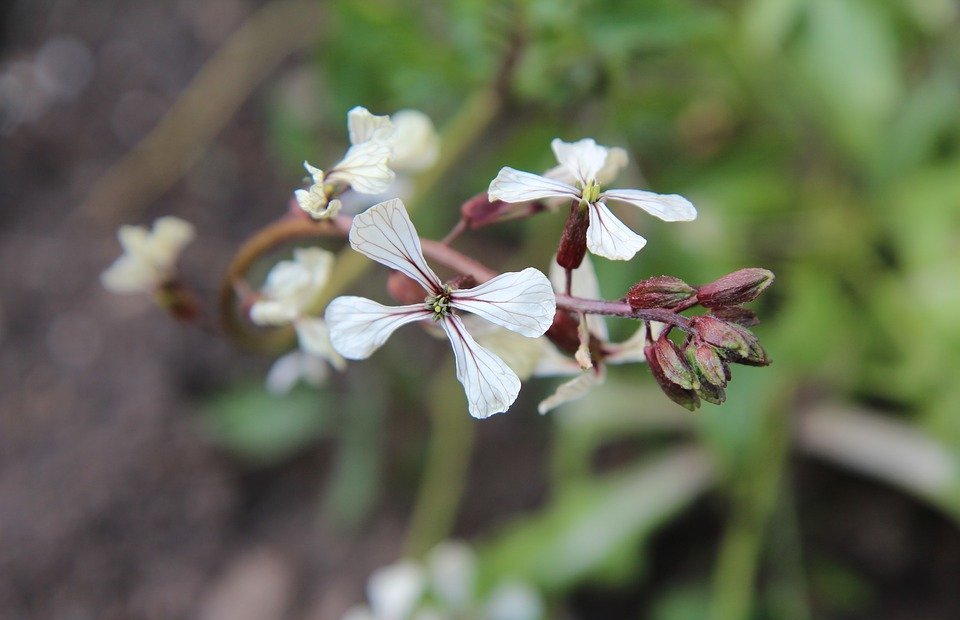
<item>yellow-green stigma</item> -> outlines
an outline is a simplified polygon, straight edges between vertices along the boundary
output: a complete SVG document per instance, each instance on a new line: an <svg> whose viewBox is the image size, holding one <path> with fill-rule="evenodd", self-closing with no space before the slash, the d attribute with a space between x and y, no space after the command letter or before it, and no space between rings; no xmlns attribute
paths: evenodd
<svg viewBox="0 0 960 620"><path fill-rule="evenodd" d="M435 295L429 296L425 299L426 306L433 312L433 320L437 321L450 314L450 306L449 308L451 290L448 285L444 285L442 292Z"/></svg>

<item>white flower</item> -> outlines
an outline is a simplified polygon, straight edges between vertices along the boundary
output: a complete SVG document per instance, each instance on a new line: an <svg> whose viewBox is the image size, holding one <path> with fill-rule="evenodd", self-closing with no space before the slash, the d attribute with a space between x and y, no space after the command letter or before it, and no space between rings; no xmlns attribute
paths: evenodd
<svg viewBox="0 0 960 620"><path fill-rule="evenodd" d="M665 221L689 221L696 218L696 210L689 201L678 195L663 195L641 190L617 189L602 191L601 184L623 164L626 154L622 149L609 150L589 138L568 144L556 138L551 145L560 166L541 176L504 167L490 185L488 192L490 200L501 200L509 203L556 198L564 198L580 201L581 208L588 209L587 246L592 253L614 260L629 260L647 241L629 229L610 211L605 202L609 200L627 203L638 207Z"/></svg>
<svg viewBox="0 0 960 620"><path fill-rule="evenodd" d="M333 254L319 248L296 248L294 252L294 260L280 261L269 272L261 292L261 296L250 308L250 318L256 325L269 326L293 324L297 334L300 348L307 355L327 361L337 369L345 368L345 361L331 346L327 326L323 320L308 314L309 306L313 300L327 284L334 260ZM302 378L314 386L323 380L326 373L317 369L317 360L308 360L298 356L280 358L268 376L268 388L276 392L287 392L298 379Z"/></svg>
<svg viewBox="0 0 960 620"><path fill-rule="evenodd" d="M329 373L328 367L323 358L310 354L298 349L284 355L277 359L268 372L266 383L267 390L276 395L285 395L301 380L312 387L318 388L322 386Z"/></svg>
<svg viewBox="0 0 960 620"><path fill-rule="evenodd" d="M125 253L101 274L101 282L106 289L115 293L152 293L159 287L173 280L176 274L176 263L182 250L195 236L194 226L178 217L166 216L155 221L151 232L141 226L121 226L118 232L118 238Z"/></svg>
<svg viewBox="0 0 960 620"><path fill-rule="evenodd" d="M410 109L397 111L392 117L373 115L366 108L358 106L348 112L348 126L351 144L356 145L368 142L379 142L390 148L389 167L397 171L410 172L419 172L432 166L439 156L440 140L430 118L420 111Z"/></svg>
<svg viewBox="0 0 960 620"><path fill-rule="evenodd" d="M470 547L463 543L454 541L443 541L429 553L426 568L407 559L379 569L372 574L367 585L368 605L357 605L348 610L341 620L455 620L469 618L480 620L539 620L545 616L545 606L539 593L528 584L515 580L499 583L485 599L478 596L476 556Z"/></svg>
<svg viewBox="0 0 960 620"><path fill-rule="evenodd" d="M349 240L353 248L388 267L399 271L421 284L428 294L424 303L395 307L388 307L362 297L339 297L330 303L325 314L333 347L347 359L365 359L381 346L397 328L412 321L435 320L448 336L454 351L458 378L465 388L470 414L480 419L508 409L519 393L520 381L514 372L498 357L477 343L467 331L456 310L469 312L528 337L539 337L550 327L555 311L555 297L548 279L536 269L505 273L470 289L454 290L444 285L425 261L416 231L401 201L395 199L374 206L354 218Z"/></svg>
<svg viewBox="0 0 960 620"><path fill-rule="evenodd" d="M576 360L564 354L548 342L544 341L544 350L534 371L533 376L574 376L571 380L561 384L552 395L542 401L538 406L538 410L542 415L566 403L586 396L595 387L604 383L606 376L605 365L641 362L645 360L643 350L646 340L645 329L642 324L630 338L620 343L609 343L609 333L604 319L598 315L586 315L588 331L602 343L603 359L592 369L582 370ZM589 257L585 257L580 267L572 271L571 293L580 297L600 299L599 282ZM553 260L551 264L550 278L555 290L562 290L565 284L565 271Z"/></svg>

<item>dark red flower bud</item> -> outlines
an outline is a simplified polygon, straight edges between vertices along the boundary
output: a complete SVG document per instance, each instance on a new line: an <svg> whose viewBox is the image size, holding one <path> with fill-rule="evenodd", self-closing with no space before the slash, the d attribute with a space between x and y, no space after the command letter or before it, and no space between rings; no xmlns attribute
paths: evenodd
<svg viewBox="0 0 960 620"><path fill-rule="evenodd" d="M568 312L559 309L555 314L553 322L551 326L544 335L561 350L571 355L575 354L580 344L578 329L578 322Z"/></svg>
<svg viewBox="0 0 960 620"><path fill-rule="evenodd" d="M402 304L413 304L425 301L426 294L422 286L401 272L392 272L388 278L387 283L387 291L395 300Z"/></svg>
<svg viewBox="0 0 960 620"><path fill-rule="evenodd" d="M714 308L745 303L753 300L767 288L774 280L775 276L771 271L759 268L746 268L726 275L713 282L700 287L697 291L698 300L703 306Z"/></svg>
<svg viewBox="0 0 960 620"><path fill-rule="evenodd" d="M683 388L672 381L668 378L658 358L655 345L647 345L644 350L645 357L654 377L662 391L673 401L691 411L696 410L700 405L700 399L694 390Z"/></svg>
<svg viewBox="0 0 960 620"><path fill-rule="evenodd" d="M589 221L588 213L585 209L581 209L578 202L574 202L571 206L571 210L564 227L560 241L556 260L557 264L566 269L576 269L582 262L587 249L586 238Z"/></svg>
<svg viewBox="0 0 960 620"><path fill-rule="evenodd" d="M684 353L688 362L701 380L701 383L708 383L721 388L727 385L727 365L720 357L712 346L695 338L687 343L684 349Z"/></svg>
<svg viewBox="0 0 960 620"><path fill-rule="evenodd" d="M711 313L715 316L725 321L737 324L744 327L752 327L759 324L759 320L755 312L747 308L740 306L728 306L713 309Z"/></svg>
<svg viewBox="0 0 960 620"><path fill-rule="evenodd" d="M178 281L171 281L163 284L156 289L155 296L156 303L178 321L185 323L192 323L200 314L200 304L196 295L182 283Z"/></svg>
<svg viewBox="0 0 960 620"><path fill-rule="evenodd" d="M696 294L695 289L680 279L672 276L663 275L643 280L634 285L628 292L625 299L634 310L658 308L672 308Z"/></svg>
<svg viewBox="0 0 960 620"><path fill-rule="evenodd" d="M739 332L748 346L748 354L734 361L742 364L756 366L766 366L772 362L767 356L765 351L760 344L758 338L751 332L742 326L733 324L728 324L731 328Z"/></svg>
<svg viewBox="0 0 960 620"><path fill-rule="evenodd" d="M471 229L477 229L492 224L507 220L530 216L547 209L539 200L527 203L508 203L498 200L490 201L486 191L471 198L462 205L461 214L464 221Z"/></svg>

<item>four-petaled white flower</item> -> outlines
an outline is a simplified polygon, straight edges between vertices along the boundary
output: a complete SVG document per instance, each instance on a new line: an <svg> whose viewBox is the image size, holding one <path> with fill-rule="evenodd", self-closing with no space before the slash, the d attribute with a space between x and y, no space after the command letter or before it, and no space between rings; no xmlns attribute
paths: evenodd
<svg viewBox="0 0 960 620"><path fill-rule="evenodd" d="M176 275L176 263L182 250L195 236L194 227L188 222L174 216L166 216L155 221L151 232L141 226L121 226L118 232L118 238L124 252L110 267L101 274L101 282L106 289L115 293L154 293L156 289L174 279Z"/></svg>
<svg viewBox="0 0 960 620"><path fill-rule="evenodd" d="M524 336L539 337L551 326L556 307L555 295L546 276L534 268L501 274L473 288L457 290L445 285L425 261L418 236L402 202L395 199L374 206L354 218L349 237L352 248L386 266L399 271L421 284L428 294L424 303L395 307L385 306L365 298L349 296L336 298L328 306L325 314L333 347L347 359L365 359L381 346L396 329L405 324L422 320L435 320L448 336L454 351L458 378L465 388L470 415L481 419L508 409L519 393L520 381L515 373L499 358L474 340L455 311L467 311Z"/></svg>
<svg viewBox="0 0 960 620"><path fill-rule="evenodd" d="M250 318L256 325L266 326L293 325L297 333L300 350L280 358L271 370L267 383L272 392L287 392L297 380L302 378L312 385L317 385L325 378L326 369L318 360L326 360L339 370L345 369L345 361L331 345L327 326L323 319L309 315L309 306L317 295L327 284L334 260L333 254L319 248L299 248L294 250L294 260L280 261L269 272L261 292L261 296L250 308Z"/></svg>
<svg viewBox="0 0 960 620"><path fill-rule="evenodd" d="M601 186L611 167L608 163L610 156L616 157L613 164L621 165L626 153L621 150L613 151L597 144L591 139L584 139L574 143L567 143L555 138L550 144L561 167L553 169L545 176L519 171L509 167L503 167L488 188L489 199L511 203L554 198L566 198L579 201L580 208L588 209L587 247L592 253L614 260L629 260L645 245L646 240L629 229L607 208L606 201L624 202L636 206L665 221L689 221L696 218L696 209L688 200L678 195L662 195L647 191L626 189L602 190Z"/></svg>

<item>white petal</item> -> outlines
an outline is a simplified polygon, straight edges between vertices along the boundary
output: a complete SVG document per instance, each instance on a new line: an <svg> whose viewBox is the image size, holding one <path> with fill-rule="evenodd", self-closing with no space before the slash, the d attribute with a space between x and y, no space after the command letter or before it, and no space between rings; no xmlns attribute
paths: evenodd
<svg viewBox="0 0 960 620"><path fill-rule="evenodd" d="M268 373L266 380L267 390L276 395L283 395L288 393L301 379L313 387L321 387L329 372L327 364L321 359L299 350L295 350L277 359Z"/></svg>
<svg viewBox="0 0 960 620"><path fill-rule="evenodd" d="M607 363L614 364L621 364L645 362L645 356L643 350L646 344L646 327L642 324L627 341L605 346L607 353L604 358Z"/></svg>
<svg viewBox="0 0 960 620"><path fill-rule="evenodd" d="M541 353L537 365L531 376L541 377L562 376L576 376L581 375L582 371L577 361L561 351L546 338L537 339L541 347Z"/></svg>
<svg viewBox="0 0 960 620"><path fill-rule="evenodd" d="M124 254L102 273L100 277L102 285L110 292L119 294L138 293L151 293L156 286L160 284L158 274L153 266L136 257Z"/></svg>
<svg viewBox="0 0 960 620"><path fill-rule="evenodd" d="M287 300L262 299L255 302L250 309L250 319L254 324L262 326L276 326L288 324L297 318L300 313L300 308L296 305L291 303Z"/></svg>
<svg viewBox="0 0 960 620"><path fill-rule="evenodd" d="M524 336L489 322L474 315L464 315L462 319L467 328L468 332L472 334L477 342L499 357L517 374L521 381L530 377L537 366L543 353L543 338L532 338Z"/></svg>
<svg viewBox="0 0 960 620"><path fill-rule="evenodd" d="M613 260L629 260L646 244L646 240L632 231L625 225L601 202L590 204L589 213L589 224L587 232L587 247L594 254Z"/></svg>
<svg viewBox="0 0 960 620"><path fill-rule="evenodd" d="M627 165L629 158L627 151L619 147L613 147L608 149L607 158L602 168L598 171L596 179L599 184L604 185L609 183L618 176L619 172Z"/></svg>
<svg viewBox="0 0 960 620"><path fill-rule="evenodd" d="M303 162L303 166L310 176L314 185L322 185L324 178L324 172L320 169L311 165L306 160Z"/></svg>
<svg viewBox="0 0 960 620"><path fill-rule="evenodd" d="M385 191L395 177L395 173L388 166L391 150L389 145L380 141L372 140L352 146L347 152L343 160L332 169L327 176L327 181L333 183L342 182L348 184L355 191L366 194L375 194Z"/></svg>
<svg viewBox="0 0 960 620"><path fill-rule="evenodd" d="M473 313L491 322L528 337L540 336L551 327L556 309L555 295L549 280L538 270L531 267L519 272L509 272L501 274L474 288L454 291L451 295L451 306Z"/></svg>
<svg viewBox="0 0 960 620"><path fill-rule="evenodd" d="M539 593L526 583L515 581L499 585L491 594L485 608L484 618L488 620L542 620L545 615L545 605Z"/></svg>
<svg viewBox="0 0 960 620"><path fill-rule="evenodd" d="M299 189L294 192L298 205L301 209L315 219L329 219L335 217L339 211L341 206L340 201L335 199L329 201L321 184L315 184L307 190Z"/></svg>
<svg viewBox="0 0 960 620"><path fill-rule="evenodd" d="M508 409L516 399L521 385L518 377L500 358L478 344L466 330L460 318L454 315L450 315L440 322L450 341L454 352L458 379L464 387L467 399L469 412L474 418L485 418Z"/></svg>
<svg viewBox="0 0 960 620"><path fill-rule="evenodd" d="M440 139L429 116L419 111L410 109L396 112L391 118L396 129L390 166L396 170L412 172L419 172L432 166L438 159L440 152Z"/></svg>
<svg viewBox="0 0 960 620"><path fill-rule="evenodd" d="M599 287L599 283L596 273L589 256L585 255L581 265L573 270L571 278L571 294L578 297L590 299L602 299ZM605 341L609 338L608 329L604 319L601 315L587 314L587 322L590 332L599 339ZM550 264L550 279L555 291L562 292L566 286L566 278L565 269L556 263L556 255Z"/></svg>
<svg viewBox="0 0 960 620"><path fill-rule="evenodd" d="M339 354L348 359L365 359L383 344L396 329L408 323L429 318L433 313L423 304L393 307L386 306L362 297L342 296L331 301L326 310L325 317L332 346Z"/></svg>
<svg viewBox="0 0 960 620"><path fill-rule="evenodd" d="M354 218L349 237L351 245L354 249L390 268L400 271L418 282L429 292L438 292L442 285L440 279L426 263L415 227L411 221L402 202L398 198L375 205Z"/></svg>
<svg viewBox="0 0 960 620"><path fill-rule="evenodd" d="M452 612L464 610L470 605L474 597L476 581L476 558L471 548L462 542L446 541L437 545L430 553L427 560L431 576L431 590L445 609Z"/></svg>
<svg viewBox="0 0 960 620"><path fill-rule="evenodd" d="M697 211L690 201L679 195L674 194L664 195L642 190L623 190L617 189L604 192L602 198L624 202L637 206L662 220L670 222L679 221L691 221L697 217Z"/></svg>
<svg viewBox="0 0 960 620"><path fill-rule="evenodd" d="M608 152L606 148L597 144L593 139L585 139L572 143L563 142L559 139L554 139L551 143L552 149L560 165L567 169L572 176L583 185L596 180L598 173L604 165L608 156Z"/></svg>
<svg viewBox="0 0 960 620"><path fill-rule="evenodd" d="M544 414L566 403L583 397L591 391L593 387L602 383L604 379L602 368L598 373L592 370L584 372L559 386L553 395L543 400L538 406L539 413Z"/></svg>
<svg viewBox="0 0 960 620"><path fill-rule="evenodd" d="M315 289L325 285L329 277L335 258L333 253L318 247L302 247L293 249L294 260L305 268L309 273L311 277L311 282Z"/></svg>
<svg viewBox="0 0 960 620"><path fill-rule="evenodd" d="M392 140L394 136L394 126L389 116L384 115L380 116L371 114L365 107L358 106L351 109L348 113L348 124L349 138L352 145L357 145L371 140L386 141Z"/></svg>
<svg viewBox="0 0 960 620"><path fill-rule="evenodd" d="M127 255L138 257L142 260L149 261L150 245L150 234L144 226L121 225L118 230L117 236L121 246Z"/></svg>
<svg viewBox="0 0 960 620"><path fill-rule="evenodd" d="M268 273L261 292L270 299L286 299L297 295L305 289L309 288L312 280L310 272L297 261L285 260L275 264Z"/></svg>
<svg viewBox="0 0 960 620"><path fill-rule="evenodd" d="M377 569L368 580L367 589L368 600L375 618L386 620L399 620L409 617L422 596L427 581L422 567L410 561L402 561L395 564Z"/></svg>
<svg viewBox="0 0 960 620"><path fill-rule="evenodd" d="M580 199L580 192L574 187L565 183L508 167L503 167L495 178L490 184L488 191L488 196L491 201L500 200L510 203L523 202L553 197L560 198Z"/></svg>
<svg viewBox="0 0 960 620"><path fill-rule="evenodd" d="M186 221L173 216L165 216L156 220L153 226L152 235L152 249L159 266L172 266L176 261L185 246L195 238L195 229L193 225Z"/></svg>
<svg viewBox="0 0 960 620"><path fill-rule="evenodd" d="M340 371L346 368L346 362L336 351L331 344L328 327L322 318L311 317L304 317L296 320L295 327L300 347L303 351L315 357L327 360Z"/></svg>

